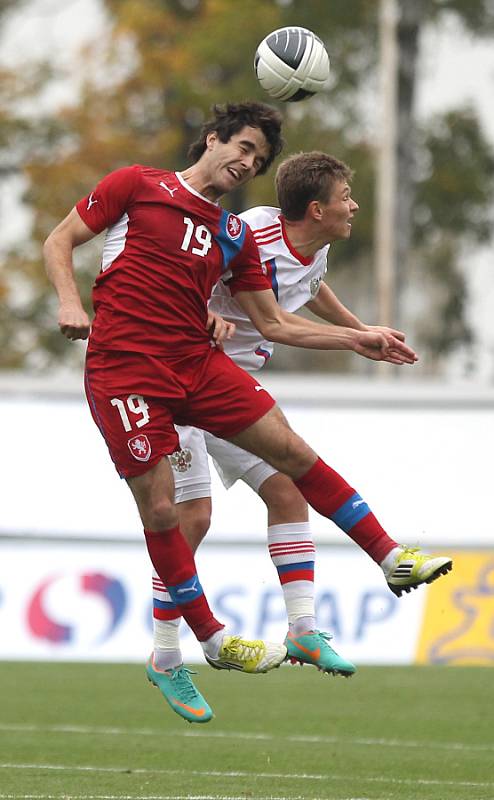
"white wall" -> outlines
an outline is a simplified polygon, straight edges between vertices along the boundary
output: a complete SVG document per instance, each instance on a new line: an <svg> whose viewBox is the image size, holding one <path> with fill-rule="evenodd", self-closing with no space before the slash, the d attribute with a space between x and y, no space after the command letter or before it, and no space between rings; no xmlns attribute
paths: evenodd
<svg viewBox="0 0 494 800"><path fill-rule="evenodd" d="M88 542L17 540L0 539L0 659L40 660L145 661L152 647L151 622L151 569L142 542ZM381 570L355 548L322 545L317 548L315 595L318 628L332 632L336 650L359 665L366 663L391 664L494 664L494 638L492 634L492 604L494 596L494 553L482 551L448 551L455 565L451 574L398 599L387 588ZM215 614L231 633L240 633L247 637L283 641L287 625L282 594L275 571L263 545L213 545L205 543L196 554L199 576ZM204 662L201 649L186 625L182 624L180 637L185 662Z"/></svg>
<svg viewBox="0 0 494 800"><path fill-rule="evenodd" d="M471 387L450 388L427 385L333 380L294 375L281 378L267 374L263 382L279 400L294 428L362 494L390 534L399 541L424 545L493 546L494 520L491 510L494 440L494 390ZM36 384L4 379L0 383L3 454L0 464L1 492L0 535L27 534L139 539L141 526L128 489L115 472L104 443L89 414L80 390L65 382L63 387L50 381ZM210 535L215 541L264 539L265 513L261 503L246 486L237 485L227 493L213 473L214 518ZM314 528L319 541L345 543L345 537L330 523L313 513Z"/></svg>
<svg viewBox="0 0 494 800"><path fill-rule="evenodd" d="M120 661L144 661L152 649L151 572L144 548L135 543L102 546L96 543L4 543L0 541L0 553L5 575L0 581L0 659ZM342 653L360 663L411 663L415 660L427 593L421 590L401 603L387 588L380 570L371 562L344 548L321 548L318 557L316 596L319 623L324 630L331 630ZM217 616L232 633L242 633L245 637L284 641L287 624L282 595L274 568L263 547L203 547L197 557L201 581ZM202 649L184 623L180 631L184 658L188 662L203 662Z"/></svg>

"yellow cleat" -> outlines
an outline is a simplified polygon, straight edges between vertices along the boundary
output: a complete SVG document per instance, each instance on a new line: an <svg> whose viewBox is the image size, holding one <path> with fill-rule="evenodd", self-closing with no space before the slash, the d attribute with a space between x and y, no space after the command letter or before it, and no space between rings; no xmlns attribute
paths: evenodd
<svg viewBox="0 0 494 800"><path fill-rule="evenodd" d="M401 545L401 551L385 572L385 576L390 590L399 598L403 592L409 592L424 583L429 584L452 569L452 559L448 557L432 556L424 553L418 548L409 548Z"/></svg>
<svg viewBox="0 0 494 800"><path fill-rule="evenodd" d="M262 640L245 640L238 636L225 635L217 659L205 655L207 661L213 668L218 669L236 670L251 674L267 672L272 669L280 666L287 656L287 649L285 645L266 642Z"/></svg>

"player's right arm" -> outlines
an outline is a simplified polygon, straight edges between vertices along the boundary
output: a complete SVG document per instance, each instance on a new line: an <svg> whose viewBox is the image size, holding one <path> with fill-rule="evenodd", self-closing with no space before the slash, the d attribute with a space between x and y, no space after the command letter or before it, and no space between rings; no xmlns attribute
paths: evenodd
<svg viewBox="0 0 494 800"><path fill-rule="evenodd" d="M90 331L90 320L82 305L74 274L73 261L73 248L88 241L96 235L83 221L74 207L70 212L51 233L46 240L43 250L47 274L56 291L59 300L58 323L61 333L69 339L87 339Z"/></svg>
<svg viewBox="0 0 494 800"><path fill-rule="evenodd" d="M347 327L354 328L358 330L366 330L367 326L358 319L337 297L330 287L325 283L322 280L317 295L305 305L314 315L332 324Z"/></svg>
<svg viewBox="0 0 494 800"><path fill-rule="evenodd" d="M48 237L44 246L44 255L47 274L57 293L59 300L58 325L63 335L70 339L87 339L90 332L90 320L83 307L75 279L73 264L73 249L89 240L120 219L133 194L135 186L139 180L139 166L135 165L116 170L103 178L89 195L78 202L76 206Z"/></svg>
<svg viewBox="0 0 494 800"><path fill-rule="evenodd" d="M390 333L398 339L405 342L405 333L387 326L383 326L369 325L363 322L347 308L341 302L326 283L322 282L316 296L310 301L305 306L316 316L335 325L340 325L363 331L372 331L377 332Z"/></svg>

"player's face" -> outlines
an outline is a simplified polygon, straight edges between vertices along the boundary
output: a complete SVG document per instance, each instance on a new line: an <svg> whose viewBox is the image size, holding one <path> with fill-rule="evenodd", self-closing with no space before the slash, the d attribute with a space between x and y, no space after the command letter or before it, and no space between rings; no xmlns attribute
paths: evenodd
<svg viewBox="0 0 494 800"><path fill-rule="evenodd" d="M209 179L212 186L220 196L244 184L256 175L265 162L269 154L269 148L266 138L260 129L247 126L235 134L225 143L221 141L215 132L211 133L207 138Z"/></svg>
<svg viewBox="0 0 494 800"><path fill-rule="evenodd" d="M335 183L331 197L328 203L320 203L322 213L321 220L321 225L326 235L326 242L330 242L349 238L351 234L352 221L355 214L359 208L358 204L352 199L349 184L345 181L339 181Z"/></svg>

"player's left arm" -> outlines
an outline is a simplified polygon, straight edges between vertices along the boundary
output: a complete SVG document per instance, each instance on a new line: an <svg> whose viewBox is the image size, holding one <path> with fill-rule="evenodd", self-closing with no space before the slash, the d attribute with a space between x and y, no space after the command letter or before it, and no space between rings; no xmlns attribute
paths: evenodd
<svg viewBox="0 0 494 800"><path fill-rule="evenodd" d="M372 331L361 331L344 326L316 323L284 310L278 304L271 289L256 291L238 291L235 297L254 325L268 341L311 349L328 350L352 350L360 355L375 360L382 360L397 364L413 364L417 359L416 353L403 342L390 334Z"/></svg>
<svg viewBox="0 0 494 800"><path fill-rule="evenodd" d="M306 303L306 307L316 316L334 325L352 328L363 331L372 331L390 334L401 341L405 341L405 333L401 331L385 326L375 326L364 323L344 305L326 283L321 282L318 293L314 299Z"/></svg>

